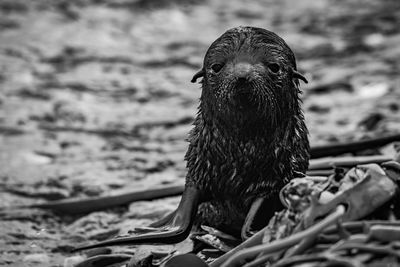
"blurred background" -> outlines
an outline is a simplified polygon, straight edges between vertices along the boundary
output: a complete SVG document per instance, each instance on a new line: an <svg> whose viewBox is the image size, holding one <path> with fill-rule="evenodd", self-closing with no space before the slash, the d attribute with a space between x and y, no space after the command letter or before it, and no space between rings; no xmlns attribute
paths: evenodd
<svg viewBox="0 0 400 267"><path fill-rule="evenodd" d="M190 83L191 77L201 68L203 57L209 45L227 29L241 25L252 25L272 30L285 39L297 56L299 70L308 78L309 84L302 84L304 108L312 145L358 140L400 132L400 1L394 0L318 0L283 1L279 0L254 1L142 0L0 0L0 202L2 207L76 197L98 196L173 183L184 180L185 172L184 154L187 146L185 139L195 117L201 85ZM0 266L62 266L69 247L87 240L101 240L150 222L176 207L179 196L164 200L132 203L128 208L120 208L78 216L61 216L33 208L0 215ZM391 153L391 146L370 153Z"/></svg>

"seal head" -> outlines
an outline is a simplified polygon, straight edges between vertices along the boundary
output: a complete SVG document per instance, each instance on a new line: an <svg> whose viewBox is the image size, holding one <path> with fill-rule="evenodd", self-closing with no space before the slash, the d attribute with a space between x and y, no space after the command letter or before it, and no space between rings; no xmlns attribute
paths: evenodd
<svg viewBox="0 0 400 267"><path fill-rule="evenodd" d="M298 104L298 79L306 80L296 70L295 56L284 40L272 32L264 29L252 27L237 27L226 32L211 45L205 56L202 70L194 76L194 80L203 75L203 86L202 103L208 107L202 108L211 112L225 127L229 127L233 121L238 123L234 129L246 129L246 126L267 126L274 129L282 119L289 116L288 112L296 108Z"/></svg>

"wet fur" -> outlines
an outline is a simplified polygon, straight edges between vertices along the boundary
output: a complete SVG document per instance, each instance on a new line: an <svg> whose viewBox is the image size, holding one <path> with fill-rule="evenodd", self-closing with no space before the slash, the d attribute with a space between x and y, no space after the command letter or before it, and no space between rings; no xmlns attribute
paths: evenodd
<svg viewBox="0 0 400 267"><path fill-rule="evenodd" d="M253 200L259 197L275 198L282 186L295 176L297 172L304 173L308 167L309 149L308 134L301 108L300 93L294 54L283 40L273 33L263 29L250 27L238 27L226 32L211 45L205 56L203 69L194 76L194 80L204 75L202 82L202 92L198 113L188 139L189 147L185 157L188 169L185 186L194 186L202 191L201 200L208 204L203 204L199 211L200 221L218 227L231 224L241 224ZM254 73L254 79L248 86L252 93L247 96L254 107L241 111L234 99L239 94L235 78L228 75L215 75L209 67L219 60L234 60L243 58L256 61L261 58L279 63L282 69L280 75L264 75L260 73Z"/></svg>

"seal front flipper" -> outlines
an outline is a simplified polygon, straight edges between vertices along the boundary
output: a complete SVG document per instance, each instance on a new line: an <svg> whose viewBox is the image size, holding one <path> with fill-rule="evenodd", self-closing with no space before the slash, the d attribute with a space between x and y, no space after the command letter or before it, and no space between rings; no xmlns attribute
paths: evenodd
<svg viewBox="0 0 400 267"><path fill-rule="evenodd" d="M73 252L88 249L107 246L142 244L174 244L182 241L189 235L198 207L200 196L200 191L193 187L187 187L184 191L179 205L176 211L160 221L162 223L154 223L152 226L156 225L161 227L147 230L148 233L131 236L118 237L114 239L107 240L89 245L77 247L71 251Z"/></svg>

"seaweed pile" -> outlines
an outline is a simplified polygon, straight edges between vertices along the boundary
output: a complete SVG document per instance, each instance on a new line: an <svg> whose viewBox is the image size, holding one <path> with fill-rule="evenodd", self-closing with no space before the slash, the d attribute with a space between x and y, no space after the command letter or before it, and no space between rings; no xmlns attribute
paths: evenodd
<svg viewBox="0 0 400 267"><path fill-rule="evenodd" d="M209 266L275 266L279 267L300 266L381 266L386 263L399 263L400 257L400 223L396 203L396 196L400 174L400 165L398 161L388 161L380 164L372 163L359 165L344 173L339 167L334 174L328 177L308 176L293 180L281 190L281 199L287 208L274 216L266 227L241 245L223 256L213 261Z"/></svg>

